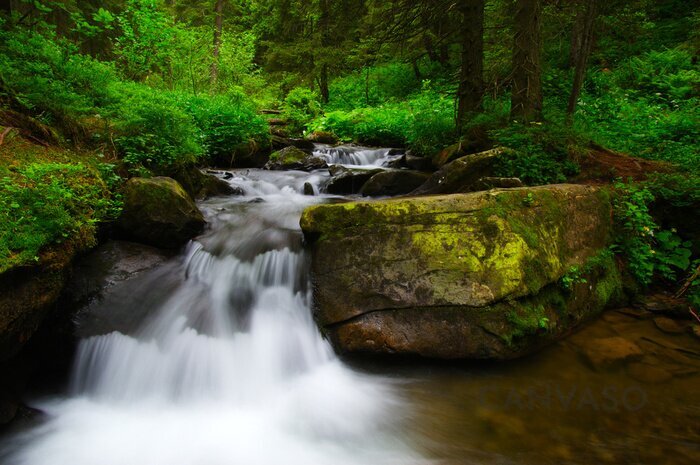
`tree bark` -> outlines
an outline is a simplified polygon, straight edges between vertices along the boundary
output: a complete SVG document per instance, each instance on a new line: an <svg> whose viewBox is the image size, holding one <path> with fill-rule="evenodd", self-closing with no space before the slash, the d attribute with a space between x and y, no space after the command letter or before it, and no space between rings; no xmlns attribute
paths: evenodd
<svg viewBox="0 0 700 465"><path fill-rule="evenodd" d="M592 49L594 38L594 26L598 11L598 5L596 0L586 0L584 9L580 11L576 21L581 24L580 31L573 31L579 33L579 38L572 42L572 45L578 45L577 51L572 48L572 57L576 58L572 88L567 107L567 119L570 124L572 122L578 100L585 78L588 60Z"/></svg>
<svg viewBox="0 0 700 465"><path fill-rule="evenodd" d="M484 90L483 67L484 45L483 41L484 29L484 14L485 0L461 0L460 7L463 16L462 25L462 34L461 67L458 94L458 106L457 123L460 133L469 114L481 111Z"/></svg>
<svg viewBox="0 0 700 465"><path fill-rule="evenodd" d="M538 121L542 119L542 111L543 101L541 79L541 0L516 0L515 25L513 56L513 75L511 105L511 118L520 122L526 122Z"/></svg>
<svg viewBox="0 0 700 465"><path fill-rule="evenodd" d="M216 0L215 7L215 21L213 39L213 53L210 74L210 81L213 89L216 85L218 80L219 68L219 60L221 43L223 24L223 14L224 0Z"/></svg>
<svg viewBox="0 0 700 465"><path fill-rule="evenodd" d="M330 17L329 0L320 0L320 12L319 23L321 38L321 46L323 50L323 54L321 62L319 85L321 100L324 103L328 103L329 99L328 74L328 68L327 57L329 44L330 24Z"/></svg>

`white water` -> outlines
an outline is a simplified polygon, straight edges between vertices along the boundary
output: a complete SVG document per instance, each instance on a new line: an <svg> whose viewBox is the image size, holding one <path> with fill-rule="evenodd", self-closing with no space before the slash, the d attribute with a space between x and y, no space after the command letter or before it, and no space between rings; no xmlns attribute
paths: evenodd
<svg viewBox="0 0 700 465"><path fill-rule="evenodd" d="M312 319L306 258L302 249L298 221L303 208L324 199L300 195L304 182L312 182L316 189L328 177L325 173L267 172L252 170L238 173L229 182L243 188L246 196L213 199L201 205L212 226L211 231L189 246L181 261L182 284L160 307L151 309L149 320L132 334L113 333L82 340L77 356L70 394L64 398L46 400L36 405L49 415L43 424L9 442L12 449L8 459L11 465L290 465L412 464L424 462L401 439L399 424L404 408L388 381L355 372L341 363L320 335Z"/></svg>
<svg viewBox="0 0 700 465"><path fill-rule="evenodd" d="M390 149L384 148L371 148L348 145L335 147L318 144L314 151L314 155L324 158L328 164L334 164L351 165L356 168L375 168L384 166L390 161L400 157L400 155L389 155Z"/></svg>

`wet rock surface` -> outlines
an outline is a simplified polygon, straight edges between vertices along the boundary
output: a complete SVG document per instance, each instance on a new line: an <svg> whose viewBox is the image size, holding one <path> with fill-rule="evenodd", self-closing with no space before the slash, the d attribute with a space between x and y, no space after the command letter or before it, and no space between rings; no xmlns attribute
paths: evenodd
<svg viewBox="0 0 700 465"><path fill-rule="evenodd" d="M290 170L313 171L313 170L327 168L327 164L325 160L319 157L315 156L308 152L292 146L290 146L272 154L264 168L268 170Z"/></svg>
<svg viewBox="0 0 700 465"><path fill-rule="evenodd" d="M498 148L487 151L461 157L443 166L436 172L422 185L412 192L413 195L429 195L459 193L474 191L476 186L482 178L489 177L493 177L495 164L498 159L507 150Z"/></svg>
<svg viewBox="0 0 700 465"><path fill-rule="evenodd" d="M124 191L124 207L121 215L116 223L116 227L121 237L160 248L178 248L203 230L206 223L201 213L192 199L177 181L167 177L146 178L133 178L127 182Z"/></svg>
<svg viewBox="0 0 700 465"><path fill-rule="evenodd" d="M396 196L410 193L425 182L429 176L425 173L416 171L402 170L391 170L378 173L371 177L363 186L360 190L360 194L364 196L374 197L383 196Z"/></svg>
<svg viewBox="0 0 700 465"><path fill-rule="evenodd" d="M521 356L561 336L582 321L593 316L620 294L620 278L612 260L588 276L588 282L565 291L557 282L572 265L581 266L607 244L610 227L610 204L606 193L590 187L565 185L472 194L413 198L316 206L306 210L300 223L312 251L312 273L317 318L339 351L385 354L409 354L440 358L506 359Z"/></svg>
<svg viewBox="0 0 700 465"><path fill-rule="evenodd" d="M358 194L367 181L375 175L384 172L380 169L369 169L349 168L338 165L331 165L329 169L332 177L328 182L325 188L326 192L330 194L343 195Z"/></svg>

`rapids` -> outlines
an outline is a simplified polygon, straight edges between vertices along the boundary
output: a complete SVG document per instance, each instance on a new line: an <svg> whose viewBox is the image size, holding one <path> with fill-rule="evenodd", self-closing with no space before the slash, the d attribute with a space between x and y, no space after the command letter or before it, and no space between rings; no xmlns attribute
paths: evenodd
<svg viewBox="0 0 700 465"><path fill-rule="evenodd" d="M311 316L311 299L307 260L298 223L304 207L329 200L330 196L303 196L303 185L309 181L317 192L328 178L327 171L313 173L240 170L228 182L241 189L245 195L213 198L200 204L211 228L190 244L169 270L177 275L176 286L155 304L144 297L137 306L113 310L144 314L143 322L131 331L93 335L80 341L69 391L66 396L40 400L35 406L48 414L45 422L13 439L14 448L6 459L11 465L120 465L337 464L403 464L423 462L400 437L403 404L389 380L360 373L342 364L320 334ZM319 147L317 154L334 163L377 166L388 160L387 150ZM140 294L158 294L159 280L144 282Z"/></svg>

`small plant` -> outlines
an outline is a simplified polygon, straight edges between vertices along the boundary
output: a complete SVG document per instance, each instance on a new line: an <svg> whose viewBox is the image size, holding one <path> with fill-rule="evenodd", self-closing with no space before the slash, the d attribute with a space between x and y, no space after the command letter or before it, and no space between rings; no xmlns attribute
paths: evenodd
<svg viewBox="0 0 700 465"><path fill-rule="evenodd" d="M633 183L627 184L617 182L615 186L619 194L614 203L616 219L620 228L617 245L627 260L631 272L640 284L647 285L651 283L654 275L658 273L663 278L669 280L677 279L678 273L686 270L690 266L691 248L690 242L684 242L676 235L674 230L662 230L656 223L650 213L648 206L654 199L653 194L646 188Z"/></svg>
<svg viewBox="0 0 700 465"><path fill-rule="evenodd" d="M532 206L534 202L535 201L534 196L531 192L529 192L523 197L522 201L523 205L524 205L528 207Z"/></svg>
<svg viewBox="0 0 700 465"><path fill-rule="evenodd" d="M587 283L587 280L583 276L584 272L580 268L576 266L572 266L564 275L560 280L561 286L566 290L571 290L575 284L582 283Z"/></svg>

